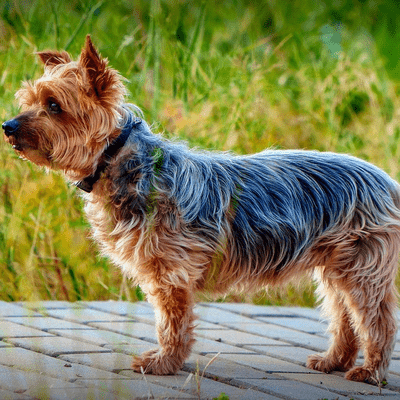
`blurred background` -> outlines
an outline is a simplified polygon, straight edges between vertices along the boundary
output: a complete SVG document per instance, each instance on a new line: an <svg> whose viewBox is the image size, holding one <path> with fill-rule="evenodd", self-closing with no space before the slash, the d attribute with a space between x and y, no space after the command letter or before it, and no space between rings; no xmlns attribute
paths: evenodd
<svg viewBox="0 0 400 400"><path fill-rule="evenodd" d="M54 1L0 0L0 116L2 122L19 112L13 95L23 82L41 76L42 68L33 54L40 49L66 49L74 58L79 55L86 34L90 33L97 48L126 79L130 102L139 106L153 129L166 137L186 140L191 146L213 150L229 150L240 154L256 152L268 147L313 149L349 153L374 163L400 180L400 121L399 117L400 67L400 4L394 0L304 0L300 1L264 0L195 1L173 0L82 0ZM109 261L99 256L82 212L82 203L75 188L68 185L60 174L42 170L32 164L19 160L10 148L0 139L0 299L13 301L46 299L69 300L120 299L133 301L144 299L140 289L132 286ZM271 289L251 295L232 294L222 301L250 301L260 304L285 304L311 306L315 304L313 287L309 279L281 290Z"/></svg>

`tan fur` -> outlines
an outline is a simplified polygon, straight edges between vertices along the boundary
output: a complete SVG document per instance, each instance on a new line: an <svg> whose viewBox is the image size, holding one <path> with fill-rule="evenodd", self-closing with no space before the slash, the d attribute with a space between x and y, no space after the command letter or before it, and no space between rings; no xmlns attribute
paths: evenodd
<svg viewBox="0 0 400 400"><path fill-rule="evenodd" d="M317 355L308 358L308 367L325 372L336 370L347 371L346 378L358 381L380 382L385 376L394 344L396 329L394 316L397 299L394 283L400 242L399 221L390 218L385 226L372 226L361 212L350 224L346 219L333 230L322 237L295 263L287 265L277 274L275 269L257 269L257 261L240 262L231 229L234 213L232 205L223 228L224 232L217 247L193 234L180 216L176 205L159 195L156 208L149 208L146 221L133 214L124 204L124 199L117 196L114 182L119 175L119 166L130 159L133 150L131 146L118 153L90 194L85 195L85 210L93 230L93 235L100 245L104 254L108 256L143 289L156 311L157 334L160 348L135 358L132 366L135 371L157 374L174 374L179 370L190 353L194 341L193 330L195 317L193 313L194 293L198 290L207 290L217 293L224 293L231 288L253 290L262 286L280 284L300 274L314 271L324 309L331 317L330 331L333 337L330 349L324 357ZM10 135L5 139L25 158L41 166L63 171L70 180L77 181L93 173L102 159L105 147L119 135L124 120L123 100L125 92L118 73L107 66L107 61L101 58L88 36L78 62L72 61L67 53L50 51L37 53L45 66L45 74L34 83L28 83L17 93L23 111L19 118L21 125L18 136ZM365 362L363 366L354 367L359 348L364 350ZM54 115L51 105L55 101L65 112ZM126 191L136 191L135 182L131 182Z"/></svg>

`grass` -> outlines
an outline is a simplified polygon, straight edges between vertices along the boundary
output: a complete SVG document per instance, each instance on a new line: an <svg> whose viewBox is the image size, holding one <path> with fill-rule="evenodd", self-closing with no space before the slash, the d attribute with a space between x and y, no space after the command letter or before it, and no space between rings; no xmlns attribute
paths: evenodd
<svg viewBox="0 0 400 400"><path fill-rule="evenodd" d="M394 28L398 20L395 1L332 2L308 0L293 2L235 0L218 5L204 1L94 1L74 0L62 2L4 0L0 5L0 119L5 120L19 111L13 95L23 81L39 77L42 70L33 52L47 48L66 49L76 58L88 32L104 56L126 77L131 101L139 106L156 130L168 137L184 139L192 146L209 149L228 150L243 154L256 152L268 147L316 149L349 153L375 163L395 178L400 179L398 74L399 38ZM46 172L18 159L9 147L0 142L0 299L7 300L64 299L69 300L118 299L143 299L140 289L132 287L108 261L99 257L96 246L90 240L89 227L82 213L82 204L74 188L67 185L59 174ZM303 282L282 291L273 289L254 295L231 295L227 300L255 302L259 304L292 304L310 306L315 304L312 284Z"/></svg>

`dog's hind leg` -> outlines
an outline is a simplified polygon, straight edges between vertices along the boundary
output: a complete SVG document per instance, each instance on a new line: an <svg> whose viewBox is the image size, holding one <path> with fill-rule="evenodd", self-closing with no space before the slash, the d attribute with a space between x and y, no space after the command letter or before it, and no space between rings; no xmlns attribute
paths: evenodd
<svg viewBox="0 0 400 400"><path fill-rule="evenodd" d="M345 377L350 380L361 381L367 381L371 383L380 384L385 378L394 346L397 329L396 317L397 297L395 282L397 267L399 247L399 236L388 233L381 233L373 236L364 241L359 248L359 256L352 271L353 277L347 280L346 303L350 311L355 331L359 338L364 354L364 364L359 367L355 367L346 373Z"/></svg>
<svg viewBox="0 0 400 400"><path fill-rule="evenodd" d="M388 229L387 231L365 234L353 242L346 253L344 248L333 257L329 266L329 273L334 286L341 295L344 306L347 311L348 326L352 327L364 354L364 365L351 368L345 375L348 380L363 381L378 384L385 379L394 345L397 328L395 313L397 305L397 300L395 284L395 277L397 270L398 253L400 240L397 232ZM321 370L317 362L309 362L310 367ZM332 304L333 309L339 304ZM346 256L349 262L345 263ZM336 279L332 278L336 273Z"/></svg>
<svg viewBox="0 0 400 400"><path fill-rule="evenodd" d="M394 345L396 332L396 323L393 311L395 300L394 290L389 289L382 300L377 305L370 308L361 308L359 304L355 305L352 312L357 325L356 331L359 335L362 347L364 351L364 365L355 367L346 373L345 377L350 380L359 381L366 381L372 383L379 384L385 379Z"/></svg>
<svg viewBox="0 0 400 400"><path fill-rule="evenodd" d="M322 306L324 314L330 317L330 321L329 330L332 335L331 346L325 355L321 356L317 354L309 356L307 362L307 367L316 370L328 373L334 370L343 371L347 371L354 365L359 349L359 343L352 327L350 317L347 309L339 292L328 282L320 282L318 289L320 296L324 298Z"/></svg>
<svg viewBox="0 0 400 400"><path fill-rule="evenodd" d="M382 291L378 299L373 297L368 299L369 295L368 291L365 291L365 301L359 301L358 293L351 293L347 302L351 303L353 320L364 352L364 365L355 367L346 373L345 377L350 380L359 381L366 381L371 383L380 384L386 377L386 373L389 366L391 355L394 347L397 328L395 313L394 311L397 303L394 284L387 284L381 283L379 290ZM357 301L353 300L357 297Z"/></svg>

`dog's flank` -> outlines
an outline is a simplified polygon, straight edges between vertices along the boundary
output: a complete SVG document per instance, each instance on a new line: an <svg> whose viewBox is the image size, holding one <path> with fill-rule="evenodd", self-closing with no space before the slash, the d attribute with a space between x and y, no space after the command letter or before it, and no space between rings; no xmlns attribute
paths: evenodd
<svg viewBox="0 0 400 400"><path fill-rule="evenodd" d="M133 361L133 370L156 374L176 373L190 353L194 340L193 294L200 289L222 294L233 288L247 290L280 283L306 272L314 272L324 310L331 319L332 344L326 355L309 357L307 366L320 371L344 370L348 379L378 383L385 378L394 344L396 331L395 314L397 300L394 282L400 243L400 187L387 174L370 164L350 156L308 151L282 151L270 150L251 156L235 156L227 154L192 151L184 145L167 141L153 134L145 122L134 117L132 108L124 102L125 91L118 72L108 67L88 38L79 59L75 63L66 52L40 52L39 56L45 65L45 75L19 91L23 113L3 125L6 139L21 156L46 167L62 170L66 176L89 192L84 194L86 212L93 228L93 235L107 255L140 285L155 308L160 349L144 353ZM364 366L354 366L359 348L364 351Z"/></svg>

